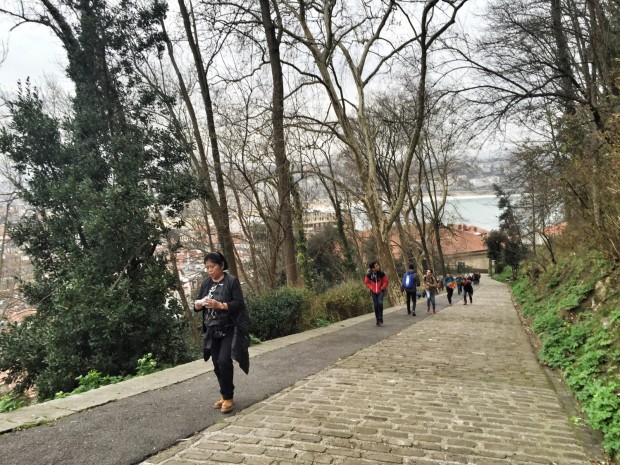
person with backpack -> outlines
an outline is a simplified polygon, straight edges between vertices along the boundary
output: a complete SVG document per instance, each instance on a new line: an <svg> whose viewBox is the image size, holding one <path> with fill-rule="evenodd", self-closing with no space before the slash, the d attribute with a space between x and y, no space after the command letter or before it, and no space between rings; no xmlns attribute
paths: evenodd
<svg viewBox="0 0 620 465"><path fill-rule="evenodd" d="M447 298L449 305L452 305L452 296L457 284L455 278L449 273L447 273L445 278L443 279L445 285L447 294Z"/></svg>
<svg viewBox="0 0 620 465"><path fill-rule="evenodd" d="M203 281L197 298L194 302L194 311L202 311L204 337L203 342L203 356L205 361L212 359L215 374L219 383L221 398L213 404L213 408L217 409L224 413L232 412L234 405L233 399L234 389L233 379L234 371L233 360L237 361L241 369L247 374L249 370L249 318L239 279L227 272L227 261L221 253L217 252L206 253L204 261L208 277Z"/></svg>
<svg viewBox="0 0 620 465"><path fill-rule="evenodd" d="M386 289L388 285L388 277L380 268L378 261L369 262L369 270L365 277L364 281L366 286L370 291L372 297L376 320L376 326L381 326L383 323L383 302Z"/></svg>
<svg viewBox="0 0 620 465"><path fill-rule="evenodd" d="M410 264L409 267L403 277L401 285L401 293L404 292L406 293L407 314L411 314L412 316L416 316L417 286L420 286L420 280L414 268L414 264Z"/></svg>
<svg viewBox="0 0 620 465"><path fill-rule="evenodd" d="M463 278L463 289L464 305L467 305L467 297L469 296L470 305L471 303L472 305L473 297L473 280L472 276L467 276Z"/></svg>

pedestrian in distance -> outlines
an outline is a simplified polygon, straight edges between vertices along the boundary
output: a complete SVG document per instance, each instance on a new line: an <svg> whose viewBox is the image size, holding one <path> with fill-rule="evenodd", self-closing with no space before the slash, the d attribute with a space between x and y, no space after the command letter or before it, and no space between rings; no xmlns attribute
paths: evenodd
<svg viewBox="0 0 620 465"><path fill-rule="evenodd" d="M435 297L438 292L438 282L432 270L429 269L424 277L424 286L427 302L427 312L431 312L431 306L434 315L436 311Z"/></svg>
<svg viewBox="0 0 620 465"><path fill-rule="evenodd" d="M474 294L473 285L473 280L472 276L466 276L463 280L463 289L464 305L467 305L467 299L469 295L469 299L471 305L473 302L473 292Z"/></svg>
<svg viewBox="0 0 620 465"><path fill-rule="evenodd" d="M237 361L241 369L247 374L249 370L249 318L239 279L227 272L227 262L224 256L217 251L206 254L204 261L208 277L202 283L197 299L194 303L195 312L202 311L203 329L203 356L205 361L211 358L220 388L221 398L213 404L213 408L218 409L223 413L228 413L232 411L234 406L234 372L233 359Z"/></svg>
<svg viewBox="0 0 620 465"><path fill-rule="evenodd" d="M383 302L386 289L388 285L388 276L380 269L380 265L377 261L369 262L369 270L365 277L364 281L366 286L370 291L372 297L376 320L376 326L381 326L383 323Z"/></svg>
<svg viewBox="0 0 620 465"><path fill-rule="evenodd" d="M457 289L458 291L458 295L461 295L462 293L462 285L463 279L462 275L459 274L456 278Z"/></svg>
<svg viewBox="0 0 620 465"><path fill-rule="evenodd" d="M444 277L444 282L446 289L447 294L447 298L449 305L452 305L452 296L457 284L455 278L449 273L447 273L445 279Z"/></svg>
<svg viewBox="0 0 620 465"><path fill-rule="evenodd" d="M407 314L411 314L412 316L416 316L417 291L417 287L420 286L420 280L414 268L414 264L410 264L409 267L403 277L401 285L401 293L405 292L406 296Z"/></svg>

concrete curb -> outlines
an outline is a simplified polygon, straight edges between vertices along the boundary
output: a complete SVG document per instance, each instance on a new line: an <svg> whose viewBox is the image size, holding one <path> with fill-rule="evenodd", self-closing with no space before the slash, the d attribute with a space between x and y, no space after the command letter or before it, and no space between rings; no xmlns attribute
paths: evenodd
<svg viewBox="0 0 620 465"><path fill-rule="evenodd" d="M105 404L153 390L164 388L213 371L212 363L206 363L202 360L197 360L192 362L153 373L64 398L52 400L0 414L0 434L6 433L18 429L49 423L61 418ZM326 327L314 329L272 340L250 347L250 359L266 353L344 329L362 322L374 319L374 312L338 322ZM401 305L383 310L386 315L404 309Z"/></svg>

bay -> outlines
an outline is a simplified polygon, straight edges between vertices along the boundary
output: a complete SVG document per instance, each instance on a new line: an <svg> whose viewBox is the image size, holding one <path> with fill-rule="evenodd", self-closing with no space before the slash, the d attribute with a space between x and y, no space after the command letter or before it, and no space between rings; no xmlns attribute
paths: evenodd
<svg viewBox="0 0 620 465"><path fill-rule="evenodd" d="M496 196L491 194L481 194L479 195L449 196L448 198L444 220L444 224L463 224L475 226L491 231L499 229L499 219L500 211L497 205L498 200Z"/></svg>

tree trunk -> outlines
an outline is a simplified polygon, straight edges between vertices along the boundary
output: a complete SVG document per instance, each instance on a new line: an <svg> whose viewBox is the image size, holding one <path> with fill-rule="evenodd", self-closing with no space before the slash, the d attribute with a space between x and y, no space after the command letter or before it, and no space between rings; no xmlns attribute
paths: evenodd
<svg viewBox="0 0 620 465"><path fill-rule="evenodd" d="M415 226L411 223L409 215L414 212L418 201L414 201L410 193L408 193L407 196L409 204L409 209L405 212L404 217L406 231L407 237L407 247L413 258L413 263L415 267L420 273L422 272L421 263L420 246L415 240L412 230Z"/></svg>
<svg viewBox="0 0 620 465"><path fill-rule="evenodd" d="M401 303L402 296L400 292L400 280L395 265L392 253L390 247L390 240L386 237L382 237L377 240L378 257L382 270L388 275L388 285L386 295L391 306L397 305L400 301Z"/></svg>
<svg viewBox="0 0 620 465"><path fill-rule="evenodd" d="M406 270L407 266L412 261L409 255L409 251L407 247L408 239L400 217L395 221L395 223L399 237L401 252L401 259Z"/></svg>
<svg viewBox="0 0 620 465"><path fill-rule="evenodd" d="M2 281L4 277L4 255L6 240L8 224L9 224L9 218L10 206L14 199L11 195L7 201L5 212L5 216L3 225L2 242L0 245L0 289L2 286Z"/></svg>
<svg viewBox="0 0 620 465"><path fill-rule="evenodd" d="M325 188L325 189L334 209L337 227L337 231L343 246L344 262L344 266L347 272L351 273L355 271L356 267L353 258L350 242L346 235L344 219L336 181L332 182L331 186L328 186L327 181L324 177L318 177ZM330 160L327 161L331 179L334 180L334 174L332 165Z"/></svg>
<svg viewBox="0 0 620 465"><path fill-rule="evenodd" d="M260 0L262 20L268 47L273 86L272 105L272 120L274 135L274 155L276 160L278 187L278 192L280 207L280 223L283 230L284 240L284 253L287 281L287 285L296 286L301 284L297 267L295 241L292 217L291 195L292 187L292 180L289 161L286 154L284 131L284 88L279 46L280 46L280 38L276 36L276 29L271 17L270 0Z"/></svg>
<svg viewBox="0 0 620 465"><path fill-rule="evenodd" d="M440 270L444 278L446 274L446 269L442 247L441 242L441 224L437 221L433 221L433 230L435 238L437 255L437 259Z"/></svg>
<svg viewBox="0 0 620 465"><path fill-rule="evenodd" d="M207 125L212 154L214 171L218 193L219 202L212 202L212 209L211 213L217 232L221 250L227 259L230 273L237 275L236 262L232 234L230 230L229 213L223 172L222 172L218 141L214 118L213 106L203 61L195 35L195 31L192 26L193 12L191 17L183 0L178 0L180 11L183 21L187 39L192 53L207 119Z"/></svg>
<svg viewBox="0 0 620 465"><path fill-rule="evenodd" d="M550 0L550 5L553 34L556 45L557 52L556 56L558 69L561 74L561 85L564 96L564 103L565 111L569 114L574 114L575 110L573 103L575 99L574 87L573 86L574 78L571 66L569 49L567 39L562 26L562 17L561 0Z"/></svg>

